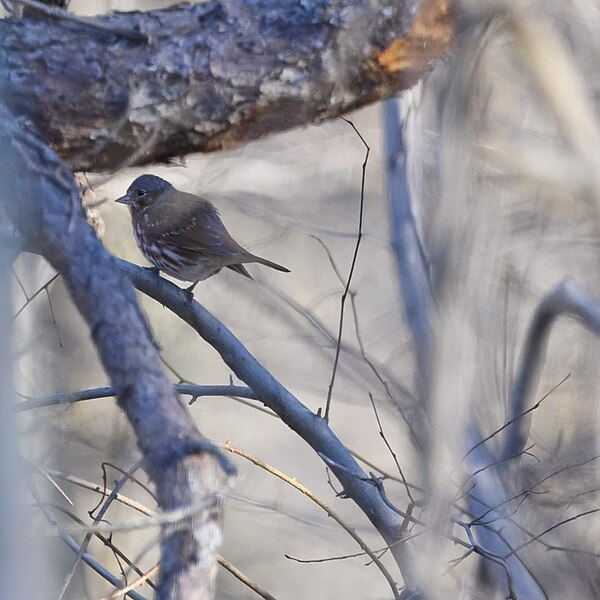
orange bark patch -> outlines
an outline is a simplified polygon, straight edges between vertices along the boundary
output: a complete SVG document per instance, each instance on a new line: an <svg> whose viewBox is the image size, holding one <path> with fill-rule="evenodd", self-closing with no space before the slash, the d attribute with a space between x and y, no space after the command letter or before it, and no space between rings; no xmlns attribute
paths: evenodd
<svg viewBox="0 0 600 600"><path fill-rule="evenodd" d="M424 0L409 33L404 37L396 40L378 55L377 59L381 67L391 73L403 70L426 70L432 61L444 55L453 33L448 0Z"/></svg>

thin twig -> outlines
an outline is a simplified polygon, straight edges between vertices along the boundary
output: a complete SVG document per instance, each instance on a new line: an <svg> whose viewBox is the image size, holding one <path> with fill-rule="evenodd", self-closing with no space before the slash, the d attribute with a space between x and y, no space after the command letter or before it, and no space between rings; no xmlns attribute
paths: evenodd
<svg viewBox="0 0 600 600"><path fill-rule="evenodd" d="M364 197L366 178L366 169L370 152L370 148L361 134L356 127L353 122L343 117L339 117L345 122L350 125L366 149L365 156L362 165L361 186L359 212L358 230L356 242L349 272L344 291L341 297L340 306L339 326L336 347L335 358L328 390L325 408L323 416L325 420L329 420L330 405L340 354L344 320L345 302L348 295L355 268L363 232Z"/></svg>
<svg viewBox="0 0 600 600"><path fill-rule="evenodd" d="M95 525L71 527L69 526L61 526L60 530L79 532L85 531L91 534L97 533L128 532L157 527L161 527L165 525L183 526L182 523L210 507L222 501L222 495L218 493L212 493L206 495L197 502L191 505L181 508L158 513L152 518L133 519L116 524L100 523ZM58 528L50 529L51 533L59 533Z"/></svg>
<svg viewBox="0 0 600 600"><path fill-rule="evenodd" d="M389 583L395 598L399 600L400 596L398 592L398 587L387 569L372 550L371 550L357 533L327 505L317 497L307 488L299 483L294 479L263 461L244 451L233 447L228 442L220 446L225 450L231 453L244 458L252 463L282 480L301 492L323 510L341 526L357 543L376 565Z"/></svg>
<svg viewBox="0 0 600 600"><path fill-rule="evenodd" d="M514 590L513 582L513 578L509 568L506 564L504 557L499 556L485 549L476 542L474 538L469 524L456 521L456 522L463 527L469 540L470 546L466 546L481 556L501 566L505 572L507 581L508 593L509 593L508 597L512 600L518 600ZM458 538L453 538L454 543L459 543ZM461 545L464 545L461 540Z"/></svg>
<svg viewBox="0 0 600 600"><path fill-rule="evenodd" d="M107 493L112 494L114 490L104 488L102 485L94 483L84 479L55 470L49 469L48 472L52 477L61 479L79 487L104 495ZM123 504L147 516L155 516L156 512L146 507L140 503L118 492L115 494L115 501Z"/></svg>
<svg viewBox="0 0 600 600"><path fill-rule="evenodd" d="M483 472L506 462L520 457L525 454L533 456L529 451L535 446L533 443L532 445L523 450L522 450L515 454L510 456L504 456L500 458L494 458L493 461L480 467L469 474L469 475L461 485L455 498L455 500L465 495L465 489L470 482ZM534 456L539 463L541 461Z"/></svg>
<svg viewBox="0 0 600 600"><path fill-rule="evenodd" d="M16 271L13 264L11 264L11 271L24 296L27 302L30 299L23 284Z"/></svg>
<svg viewBox="0 0 600 600"><path fill-rule="evenodd" d="M34 469L44 477L59 493L71 506L75 506L73 502L63 489L58 484L50 473L46 470L39 466L33 464L28 461L24 461L33 469Z"/></svg>
<svg viewBox="0 0 600 600"><path fill-rule="evenodd" d="M64 348L64 347L60 333L57 323L48 287L46 286L45 291L48 302L48 304L50 311L52 322L56 331L58 341L60 348Z"/></svg>
<svg viewBox="0 0 600 600"><path fill-rule="evenodd" d="M419 447L418 439L410 421L405 414L405 410L392 393L389 384L383 376L373 360L368 356L363 342L359 324L358 313L356 305L356 291L349 294L353 318L355 331L360 354L363 360L367 365L381 384L391 402L397 407L403 420L407 426L416 445ZM344 285L344 280L328 246L317 236L313 234L311 236L320 244L326 253L331 266L341 284ZM403 394L408 397L412 396L407 388L401 390Z"/></svg>
<svg viewBox="0 0 600 600"><path fill-rule="evenodd" d="M81 553L81 546L71 536L64 532L59 533L64 542L89 566L101 576L117 588L123 587L118 577L114 575L103 566L93 557L86 552ZM58 529L60 526L49 507L42 503L34 484L28 477L28 484L31 492L44 515L50 524ZM132 590L126 593L133 600L147 600L144 596Z"/></svg>
<svg viewBox="0 0 600 600"><path fill-rule="evenodd" d="M101 509L94 519L94 525L97 525L104 516L121 488L137 469L141 467L141 461L138 461L130 470L130 472L124 474L114 487ZM72 567L70 572L65 579L63 586L57 600L62 600L70 584L84 553L86 553L87 549L92 538L92 532L88 531L80 547L80 551L77 556L76 560ZM83 527L81 524L79 527Z"/></svg>
<svg viewBox="0 0 600 600"><path fill-rule="evenodd" d="M134 475L132 470L126 470L113 463L106 461L102 462L103 474L105 473L105 468L109 467L115 470L132 482L139 486L143 490L156 502L158 503L158 499L156 494L148 485L144 483Z"/></svg>
<svg viewBox="0 0 600 600"><path fill-rule="evenodd" d="M31 296L27 300L23 306L17 311L13 317L14 321L36 297L47 289L54 281L60 277L60 273L56 273L55 275L51 277L48 281Z"/></svg>
<svg viewBox="0 0 600 600"><path fill-rule="evenodd" d="M275 597L263 589L251 580L234 565L223 557L219 555L218 559L218 563L240 581L255 592L258 595L267 600L277 600Z"/></svg>
<svg viewBox="0 0 600 600"><path fill-rule="evenodd" d="M300 563L304 564L333 562L368 556L366 552L358 552L358 553L315 559L301 559L284 553L285 558ZM394 546L405 544L424 534L424 530L419 533L405 537L389 546L385 546L374 551L378 556L380 558ZM368 565L373 561L369 561Z"/></svg>
<svg viewBox="0 0 600 600"><path fill-rule="evenodd" d="M475 450L480 446L488 441L497 435L502 431L529 413L535 410L557 389L571 377L571 373L568 373L565 377L554 386L537 402L533 406L504 424L504 425L496 430L470 449L461 459L461 463Z"/></svg>
<svg viewBox="0 0 600 600"><path fill-rule="evenodd" d="M115 394L113 387L104 386L106 387L95 388L61 394L35 399L28 399L18 403L15 407L16 412L27 411L45 407L68 404L94 399L113 397ZM177 393L194 397L209 396L225 396L232 397L237 396L250 399L255 399L255 395L250 388L242 386L214 386L190 384L176 384L174 387Z"/></svg>
<svg viewBox="0 0 600 600"><path fill-rule="evenodd" d="M382 425L379 416L372 394L369 392L369 396L373 409L377 422L379 429L379 435L383 440L391 455L395 463L400 475L403 484L406 490L408 496L412 503L415 502L399 462L396 454L392 448L385 435L383 431Z"/></svg>
<svg viewBox="0 0 600 600"><path fill-rule="evenodd" d="M115 600L125 595L129 591L141 586L148 581L150 577L152 577L158 573L159 569L159 565L157 564L150 569L146 572L141 575L138 579L130 584L124 588L115 591L109 596L105 596L100 600Z"/></svg>
<svg viewBox="0 0 600 600"><path fill-rule="evenodd" d="M121 560L139 576L143 576L143 571L117 547L114 544L110 539L96 532L95 537L101 541L104 545L112 551L119 565ZM48 505L66 515L80 525L85 527L85 523L78 517L69 510L61 506L52 505ZM148 585L154 589L156 589L156 585L152 581L148 581ZM122 567L121 569L122 576L124 575Z"/></svg>
<svg viewBox="0 0 600 600"><path fill-rule="evenodd" d="M513 550L504 557L507 558L515 554L520 550L535 541L554 530L566 524L574 521L586 516L600 512L600 508L596 508L585 511L574 516L558 522L535 536L531 539L512 549Z"/></svg>
<svg viewBox="0 0 600 600"><path fill-rule="evenodd" d="M550 479L562 473L585 465L600 458L600 455L596 455L580 463L570 464L555 471L534 484L524 491L520 492L490 508L471 522L472 525L477 525L481 519L484 519L489 513L497 510L502 506L521 497L521 496L529 494L539 494L545 492L534 492L535 489Z"/></svg>

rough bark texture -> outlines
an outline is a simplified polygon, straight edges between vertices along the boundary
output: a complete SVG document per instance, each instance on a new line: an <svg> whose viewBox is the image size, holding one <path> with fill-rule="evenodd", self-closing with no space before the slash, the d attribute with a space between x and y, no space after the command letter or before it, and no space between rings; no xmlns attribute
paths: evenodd
<svg viewBox="0 0 600 600"><path fill-rule="evenodd" d="M155 484L162 510L190 507L190 517L163 530L161 549L161 582L157 598L168 599L204 600L211 597L217 551L221 538L221 504L228 490L231 474L198 431L162 368L158 352L136 300L134 289L129 279L121 272L87 223L79 199L78 189L70 172L54 153L31 135L24 133L6 111L0 108L0 145L10 148L0 163L0 200L28 248L42 255L61 273L79 310L89 325L94 343L117 394L118 401L132 425L145 460L144 466Z"/></svg>
<svg viewBox="0 0 600 600"><path fill-rule="evenodd" d="M115 169L124 164L155 162L195 151L209 151L230 147L270 133L326 119L409 87L446 48L450 35L447 0L426 0L416 18L420 0L291 0L284 2L277 0L209 0L203 3L150 12L115 14L93 20L97 27L54 18L0 20L0 77L9 84L11 112L34 129L75 170Z"/></svg>

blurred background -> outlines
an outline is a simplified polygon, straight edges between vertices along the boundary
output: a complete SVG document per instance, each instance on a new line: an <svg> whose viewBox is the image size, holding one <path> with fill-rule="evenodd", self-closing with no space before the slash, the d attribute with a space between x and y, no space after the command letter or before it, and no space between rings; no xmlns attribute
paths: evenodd
<svg viewBox="0 0 600 600"><path fill-rule="evenodd" d="M330 425L346 446L368 461L364 470L398 476L396 465L380 435L369 394L374 399L387 437L409 482L423 487L428 477L445 482L458 494L470 474L461 459L466 450L465 426L476 422L485 436L503 425L528 322L543 294L568 277L600 297L598 128L600 5L586 0L565 2L495 3L487 14L479 3L462 2L454 52L401 99L413 207L427 258L434 297L436 355L431 367L433 448L425 460L412 441L408 425L418 409L414 354L392 251L384 153L385 137L401 135L383 128L381 104L348 115L371 149L366 171L363 235L347 304L340 361L333 393ZM289 275L250 265L254 281L226 271L196 286L195 298L230 328L269 371L313 411L324 406L335 354L340 303L357 238L364 145L349 124L336 120L254 142L233 151L186 157L176 164L123 170L110 178L89 174L95 226L111 254L147 266L135 245L128 210L114 202L137 176L149 171L214 202L232 236L250 251L289 267ZM365 557L303 564L285 556L307 560L346 556L360 551L348 535L302 494L241 458L232 457L240 473L226 510L222 555L277 598L388 598L389 585ZM514 505L513 517L529 540L558 522L598 506L598 341L573 319L561 318L551 336L537 399L569 375L533 415L530 455L522 457L514 489L532 491ZM63 493L47 477L37 483L61 522L73 524L69 511L86 522L101 496L64 480L67 475L102 485L104 464L109 488L122 474L140 460L131 429L112 398L23 412L19 419L30 463L57 482ZM108 385L87 330L51 268L35 256L21 255L13 265L16 339L16 391L29 398ZM297 479L339 513L374 550L385 546L363 513L349 501L339 498L318 455L277 419L233 398L199 398L190 408L203 435L246 451ZM599 598L598 519L594 513L561 526L528 545L522 555L550 598ZM178 318L148 297L139 297L174 381L227 385L231 374L215 351ZM103 598L115 589L81 563L64 586L77 557L57 537L47 538L53 562L43 598ZM441 587L448 598L492 598L477 582L478 562L473 555L445 574ZM112 541L145 572L157 561L157 530L113 534ZM164 7L168 2L73 2L69 10L83 14ZM255 594L220 568L216 598L255 598ZM88 551L117 576L125 568L110 549L93 539ZM141 485L128 481L122 493L155 510L155 501ZM386 480L388 498L403 510L410 501L400 481ZM114 524L137 516L130 508L113 503L105 519ZM32 510L32 528L45 533L49 525L41 513ZM448 560L463 554L463 549L447 548ZM137 591L150 598L153 590L145 585ZM430 474L424 474L423 461L429 460ZM381 559L397 575L391 559Z"/></svg>

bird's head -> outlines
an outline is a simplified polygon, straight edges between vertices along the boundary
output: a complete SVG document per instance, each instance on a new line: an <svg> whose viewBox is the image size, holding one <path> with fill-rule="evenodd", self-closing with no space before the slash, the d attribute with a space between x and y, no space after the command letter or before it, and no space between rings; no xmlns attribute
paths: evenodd
<svg viewBox="0 0 600 600"><path fill-rule="evenodd" d="M173 189L173 186L167 181L155 175L145 174L135 179L128 188L126 194L115 201L129 206L133 211L138 210L150 205L154 202L166 191Z"/></svg>

